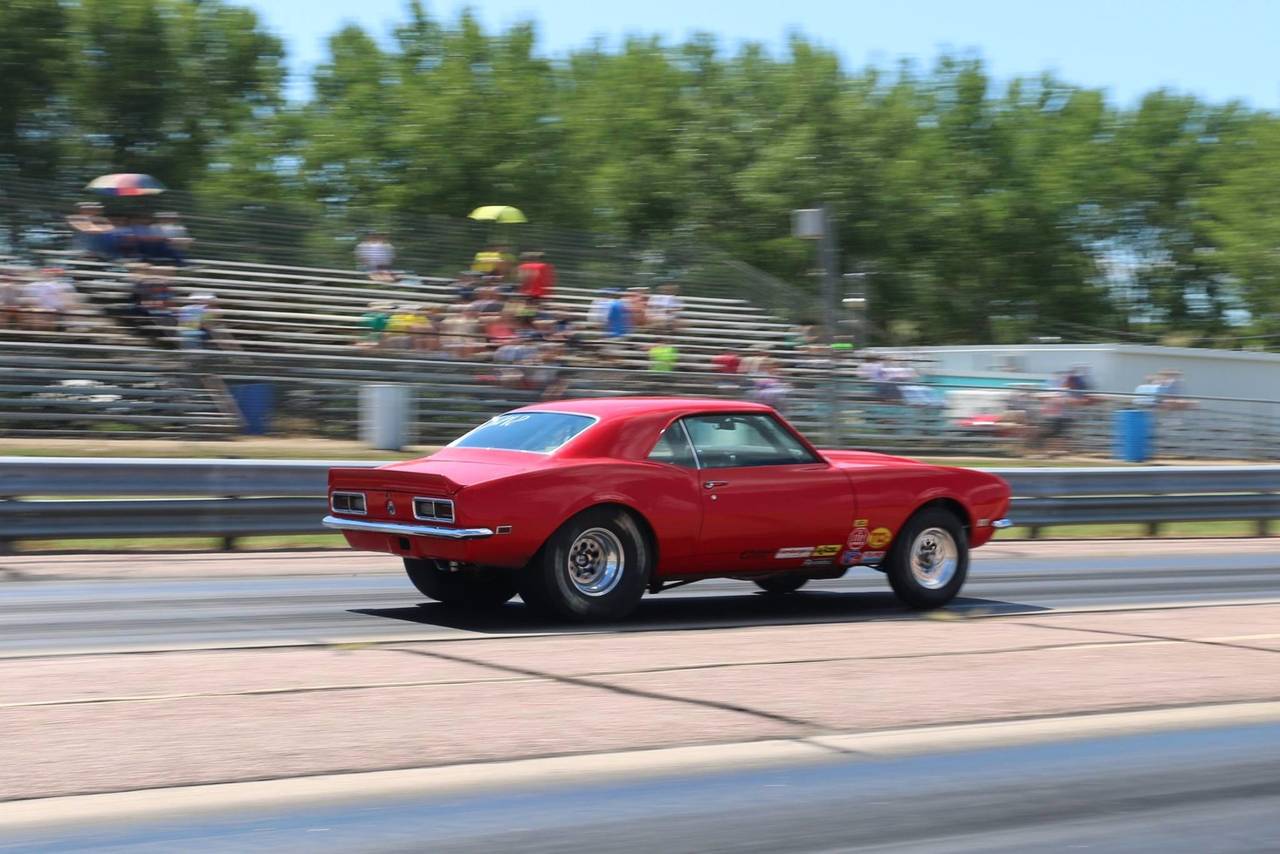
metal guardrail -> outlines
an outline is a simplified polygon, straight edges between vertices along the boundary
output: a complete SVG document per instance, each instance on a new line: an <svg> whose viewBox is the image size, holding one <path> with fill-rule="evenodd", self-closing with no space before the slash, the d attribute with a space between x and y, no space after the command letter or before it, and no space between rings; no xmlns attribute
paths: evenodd
<svg viewBox="0 0 1280 854"><path fill-rule="evenodd" d="M326 511L326 476L330 466L372 467L379 464L365 461L72 458L0 457L0 545L23 540L197 536L220 537L229 544L234 538L253 535L321 533L320 519ZM1256 534L1266 535L1270 520L1280 519L1280 466L1013 468L988 469L1010 481L1015 498L1008 515L1017 526L1031 529L1033 537L1042 527L1142 522L1153 531L1165 522L1239 520L1256 522Z"/></svg>

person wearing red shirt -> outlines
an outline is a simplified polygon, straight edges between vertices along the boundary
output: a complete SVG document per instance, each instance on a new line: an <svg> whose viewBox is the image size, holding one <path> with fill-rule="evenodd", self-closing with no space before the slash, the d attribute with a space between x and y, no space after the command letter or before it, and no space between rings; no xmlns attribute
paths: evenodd
<svg viewBox="0 0 1280 854"><path fill-rule="evenodd" d="M552 264L544 260L543 252L527 252L522 254L521 262L518 268L518 275L520 283L520 292L527 298L533 300L540 300L549 298L555 284L555 270Z"/></svg>

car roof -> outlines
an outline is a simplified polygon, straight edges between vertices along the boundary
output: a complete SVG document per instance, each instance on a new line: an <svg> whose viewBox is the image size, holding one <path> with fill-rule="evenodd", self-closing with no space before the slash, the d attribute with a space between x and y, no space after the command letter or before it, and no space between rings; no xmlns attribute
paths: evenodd
<svg viewBox="0 0 1280 854"><path fill-rule="evenodd" d="M596 417L602 420L635 415L675 415L697 412L773 412L772 408L762 404L739 401L723 400L712 398L623 396L603 398L584 398L540 403L522 407L518 411L552 411L574 413Z"/></svg>

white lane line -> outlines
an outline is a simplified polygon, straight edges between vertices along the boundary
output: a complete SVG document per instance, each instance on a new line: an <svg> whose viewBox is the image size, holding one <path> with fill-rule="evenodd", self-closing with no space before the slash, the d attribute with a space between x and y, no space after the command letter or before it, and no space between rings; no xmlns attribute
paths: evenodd
<svg viewBox="0 0 1280 854"><path fill-rule="evenodd" d="M637 780L645 777L829 761L838 753L846 759L877 759L944 751L954 751L1132 734L1280 722L1280 701L1267 701L1125 711L861 732L800 738L508 760L383 771L325 775L0 802L0 828L13 829L178 815L190 817L200 813L297 808L330 802L393 797L450 795L516 787L544 787L601 780Z"/></svg>

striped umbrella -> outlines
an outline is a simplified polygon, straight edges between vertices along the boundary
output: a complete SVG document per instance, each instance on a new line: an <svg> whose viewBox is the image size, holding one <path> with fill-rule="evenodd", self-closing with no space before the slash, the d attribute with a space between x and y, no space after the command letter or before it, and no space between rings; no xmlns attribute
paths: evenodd
<svg viewBox="0 0 1280 854"><path fill-rule="evenodd" d="M136 173L117 173L97 177L87 185L86 189L100 195L120 197L153 195L165 192L166 188L156 179L148 175Z"/></svg>

